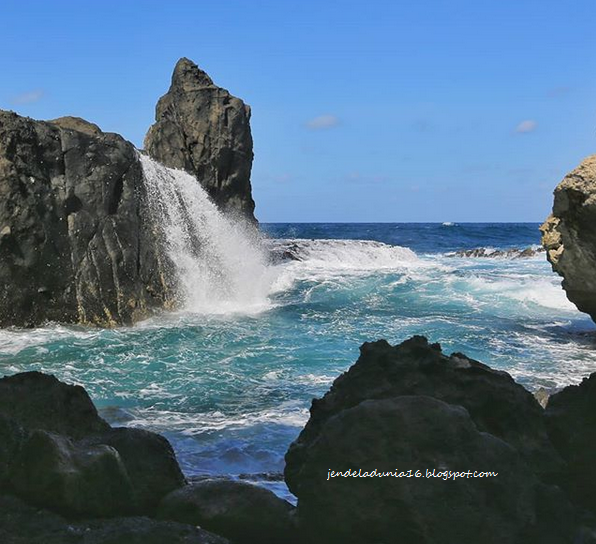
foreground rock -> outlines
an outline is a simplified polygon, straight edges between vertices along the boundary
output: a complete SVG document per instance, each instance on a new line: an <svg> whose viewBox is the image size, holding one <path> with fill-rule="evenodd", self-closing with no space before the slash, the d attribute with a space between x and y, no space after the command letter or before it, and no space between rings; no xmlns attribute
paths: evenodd
<svg viewBox="0 0 596 544"><path fill-rule="evenodd" d="M495 371L458 353L449 357L421 337L415 337L394 348L383 341L362 345L360 359L348 372L338 378L323 399L313 401L310 421L286 455L286 483L298 499L298 520L312 542L374 543L395 542L434 544L461 542L512 543L568 543L574 539L576 519L574 509L559 488L544 481L561 475L562 462L547 438L542 409L533 397L505 373ZM425 476L427 471L495 472L496 477L446 479ZM403 477L331 477L329 470L343 472L404 472Z"/></svg>
<svg viewBox="0 0 596 544"><path fill-rule="evenodd" d="M565 480L567 489L571 497L579 504L591 510L596 514L596 466L594 462L594 458L596 451L596 372L577 386L570 386L551 396L546 409L546 417L550 437L553 443L568 464L568 474Z"/></svg>
<svg viewBox="0 0 596 544"><path fill-rule="evenodd" d="M197 525L226 537L238 544L272 544L297 542L297 530L293 521L294 507L270 491L247 483L221 479L196 482L177 490L165 497L159 508L158 514L160 518L173 520L193 525Z"/></svg>
<svg viewBox="0 0 596 544"><path fill-rule="evenodd" d="M0 541L4 544L227 544L228 540L196 527L168 521L159 521L144 517L118 517L109 519L68 520L54 513L31 507L14 497L0 494Z"/></svg>
<svg viewBox="0 0 596 544"><path fill-rule="evenodd" d="M253 145L249 122L250 118L250 108L226 90L215 85L209 76L188 59L184 58L178 61L173 74L170 89L159 101L156 108L156 123L150 127L145 139L145 149L151 157L167 166L185 170L194 175L217 204L226 211L238 213L253 221L255 205L251 195L250 175L253 157Z"/></svg>
<svg viewBox="0 0 596 544"><path fill-rule="evenodd" d="M596 321L596 230L594 226L596 219L596 155L592 155L583 161L576 169L569 173L555 189L552 214L541 227L543 244L547 251L547 257L554 271L563 277L562 285L566 292L568 299L575 304L580 311L587 313Z"/></svg>
<svg viewBox="0 0 596 544"><path fill-rule="evenodd" d="M0 489L8 489L31 504L73 516L110 516L141 513L150 514L165 495L186 483L170 445L164 437L143 430L124 428L112 429L99 415L83 388L64 384L53 377L36 372L30 372L0 379Z"/></svg>

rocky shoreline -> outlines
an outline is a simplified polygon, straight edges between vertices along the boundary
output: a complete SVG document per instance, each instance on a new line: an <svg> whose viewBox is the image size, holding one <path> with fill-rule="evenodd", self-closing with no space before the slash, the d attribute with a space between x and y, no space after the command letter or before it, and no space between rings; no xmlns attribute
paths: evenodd
<svg viewBox="0 0 596 544"><path fill-rule="evenodd" d="M383 340L362 345L360 359L335 381L323 398L313 400L308 423L286 454L285 481L298 499L297 508L264 489L245 482L225 479L185 480L168 440L154 433L131 428L112 428L100 417L85 390L34 371L0 378L0 541L8 543L131 543L138 542L231 543L303 542L371 544L384 542L434 544L459 542L540 543L596 542L596 470L591 461L596 444L596 427L593 416L596 399L596 373L580 385L568 387L550 397L545 409L505 372L495 370L460 353L448 355L419 335L393 347ZM329 477L330 471L338 473L393 472L388 478ZM469 471L498 473L489 479L464 476ZM458 477L426 477L428 469L437 474L457 473Z"/></svg>

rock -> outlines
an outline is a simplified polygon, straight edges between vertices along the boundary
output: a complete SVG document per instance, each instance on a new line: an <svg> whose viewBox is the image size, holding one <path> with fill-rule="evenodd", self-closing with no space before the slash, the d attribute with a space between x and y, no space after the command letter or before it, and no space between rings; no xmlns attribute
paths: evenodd
<svg viewBox="0 0 596 544"><path fill-rule="evenodd" d="M4 111L0 113L0 232L0 326L38 326L46 321L71 322L109 326L133 322L148 316L156 309L172 306L172 287L167 280L168 264L161 254L149 214L145 211L143 175L137 152L132 144L115 134L101 132L97 126L77 118L63 118L48 122L37 121Z"/></svg>
<svg viewBox="0 0 596 544"><path fill-rule="evenodd" d="M83 387L63 383L53 376L34 371L17 374L0 379L0 415L27 429L41 429L74 438L80 438L93 434L107 431L110 427L99 415L89 396Z"/></svg>
<svg viewBox="0 0 596 544"><path fill-rule="evenodd" d="M542 485L512 446L488 433L479 431L466 409L425 396L401 396L396 398L366 400L332 415L322 422L303 454L299 466L293 466L287 484L297 496L299 521L309 541L331 543L372 543L402 542L410 544L450 544L458 542L483 542L487 544L569 542L574 532L572 513L561 494ZM366 472L404 474L404 477L329 477L331 472L359 471ZM471 474L475 472L496 472L496 477L443 479L445 471ZM442 477L427 477L427 472L442 473ZM557 518L543 516L545 511ZM548 506L544 508L539 501L544 501Z"/></svg>
<svg viewBox="0 0 596 544"><path fill-rule="evenodd" d="M145 517L134 517L75 521L67 520L56 514L29 506L17 498L0 494L0 541L4 544L228 544L227 540L198 528L173 522L155 520Z"/></svg>
<svg viewBox="0 0 596 544"><path fill-rule="evenodd" d="M185 481L170 443L163 437L145 430L126 428L112 429L98 414L86 391L82 387L64 384L54 377L35 372L29 372L0 379L0 483L4 489L9 489L32 504L72 516L112 516L126 514L152 514L157 505L166 494L184 485Z"/></svg>
<svg viewBox="0 0 596 544"><path fill-rule="evenodd" d="M17 494L31 504L52 509L63 514L77 516L83 515L104 517L133 512L133 489L125 467L116 450L106 445L87 446L83 447L74 443L66 437L40 430L34 430L25 442L11 467L10 484Z"/></svg>
<svg viewBox="0 0 596 544"><path fill-rule="evenodd" d="M298 484L295 479L305 453L321 428L330 417L365 400L391 398L403 395L425 395L465 408L480 431L487 432L507 442L519 451L536 473L548 480L556 479L563 469L563 463L548 438L543 417L543 410L534 397L505 372L494 370L461 354L444 355L438 344L429 344L425 337L416 336L393 348L384 340L363 344L359 360L345 373L335 380L329 392L321 399L313 400L310 419L302 432L287 452L285 475L290 488Z"/></svg>
<svg viewBox="0 0 596 544"><path fill-rule="evenodd" d="M226 211L240 214L254 222L254 202L251 195L250 175L253 157L253 145L249 122L251 109L239 99L233 96L226 90L216 86L209 76L188 59L182 58L177 63L173 73L170 89L159 101L156 108L156 123L150 127L145 139L145 149L151 157L167 166L185 170L194 175L216 203Z"/></svg>
<svg viewBox="0 0 596 544"><path fill-rule="evenodd" d="M292 518L294 507L286 501L279 498L272 492L248 483L222 479L214 479L197 482L174 491L164 498L159 508L158 515L161 519L168 519L199 526L228 538L236 544L277 544L283 542L296 542L296 529Z"/></svg>
<svg viewBox="0 0 596 544"><path fill-rule="evenodd" d="M482 247L465 250L460 250L448 255L453 257L480 258L505 258L510 259L527 258L531 258L544 251L544 248L537 248L529 247L522 249L516 248L501 250Z"/></svg>
<svg viewBox="0 0 596 544"><path fill-rule="evenodd" d="M548 390L543 387L542 387L538 389L538 390L534 392L534 396L539 404L543 407L541 408L546 408L551 394Z"/></svg>
<svg viewBox="0 0 596 544"><path fill-rule="evenodd" d="M584 160L578 167L567 175L556 188L554 192L554 203L552 213L541 227L543 245L546 249L548 259L554 271L563 277L562 285L566 292L568 299L576 305L579 310L588 314L596 321L596 232L593 227L596 219L596 155L592 155Z"/></svg>
<svg viewBox="0 0 596 544"><path fill-rule="evenodd" d="M569 386L550 397L545 413L549 435L554 445L568 464L568 472L565 486L573 500L596 513L596 467L594 463L594 455L596 451L596 372L589 377L585 378L580 385Z"/></svg>
<svg viewBox="0 0 596 544"><path fill-rule="evenodd" d="M139 512L152 512L164 496L185 484L185 480L177 462L174 452L169 442L162 436L142 429L126 428L115 428L101 434L86 439L82 442L87 446L96 446L107 445L117 451L126 469L134 490L134 498Z"/></svg>

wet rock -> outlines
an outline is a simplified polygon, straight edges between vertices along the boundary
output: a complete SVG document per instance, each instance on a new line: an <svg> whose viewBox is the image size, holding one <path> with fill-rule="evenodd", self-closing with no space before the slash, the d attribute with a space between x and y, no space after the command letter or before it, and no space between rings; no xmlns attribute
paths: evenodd
<svg viewBox="0 0 596 544"><path fill-rule="evenodd" d="M239 99L233 96L226 90L216 86L208 75L188 59L182 58L177 63L173 73L170 89L159 101L156 108L156 123L150 127L145 139L145 149L151 157L167 166L185 170L194 175L216 203L224 210L241 215L254 222L254 203L251 193L250 175L253 157L253 145L250 127L250 108Z"/></svg>
<svg viewBox="0 0 596 544"><path fill-rule="evenodd" d="M584 160L578 167L567 175L556 188L554 192L554 201L552 213L541 227L543 245L547 252L547 257L554 271L563 277L562 285L566 292L568 299L576 305L579 310L588 314L596 321L596 232L594 228L596 217L596 155L592 155Z"/></svg>
<svg viewBox="0 0 596 544"><path fill-rule="evenodd" d="M522 249L515 248L502 250L482 247L483 248L477 248L457 251L449 255L451 256L471 258L503 258L508 259L531 258L544 251L544 248L539 248L529 247Z"/></svg>
<svg viewBox="0 0 596 544"><path fill-rule="evenodd" d="M282 542L296 542L297 533L293 518L294 507L268 490L243 482L221 479L199 481L179 489L166 496L159 508L159 517L200 526L228 538L236 544L276 544Z"/></svg>
<svg viewBox="0 0 596 544"><path fill-rule="evenodd" d="M3 203L0 212L0 326L37 326L47 321L70 322L108 326L133 322L148 316L154 310L171 305L171 287L167 281L167 264L160 252L150 217L145 208L143 174L135 147L117 134L102 132L97 126L77 118L62 118L49 122L37 121L0 110L0 199Z"/></svg>
<svg viewBox="0 0 596 544"><path fill-rule="evenodd" d="M573 500L596 513L596 466L593 461L596 450L596 372L588 378L584 379L580 385L569 386L550 397L545 414L550 438L557 449L568 464L568 471L566 475L565 486Z"/></svg>

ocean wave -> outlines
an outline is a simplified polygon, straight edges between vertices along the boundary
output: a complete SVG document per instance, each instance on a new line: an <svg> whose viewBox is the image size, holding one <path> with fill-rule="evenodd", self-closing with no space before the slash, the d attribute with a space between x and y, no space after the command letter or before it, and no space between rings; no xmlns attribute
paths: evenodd
<svg viewBox="0 0 596 544"><path fill-rule="evenodd" d="M515 259L526 259L536 257L545 252L545 249L539 245L533 245L525 248L519 248L499 249L492 247L482 247L455 251L446 253L445 256L450 257L472 258Z"/></svg>

